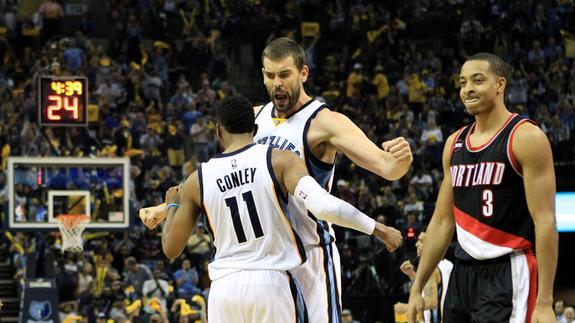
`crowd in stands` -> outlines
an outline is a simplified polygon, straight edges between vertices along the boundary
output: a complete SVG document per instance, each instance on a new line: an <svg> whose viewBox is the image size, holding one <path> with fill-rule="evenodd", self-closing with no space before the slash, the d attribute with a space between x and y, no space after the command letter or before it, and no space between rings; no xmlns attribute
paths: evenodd
<svg viewBox="0 0 575 323"><path fill-rule="evenodd" d="M18 0L0 3L0 202L7 210L6 160L10 156L129 156L131 161L130 191L132 215L141 207L161 203L165 190L179 182L217 152L213 117L221 98L241 92L232 78L250 81L253 89L241 91L257 105L267 101L260 75L260 54L267 41L279 36L295 37L303 44L311 72L306 91L351 119L377 144L400 135L408 139L415 157L412 169L403 179L391 183L364 170L343 157L338 157L332 193L351 203L369 215L401 230L407 243L395 254L388 253L380 242L347 230L336 230L341 255L344 303L353 295L406 293L409 281L398 270L403 260L415 258L415 241L430 219L442 174L441 157L444 139L473 118L466 113L458 94L459 70L466 57L479 51L494 52L512 65L514 72L505 92L507 108L535 120L550 138L556 163L573 161L575 151L575 4L570 0L463 1L459 0L376 1L372 0L247 0L243 1L203 0L106 1L108 15L102 24L88 14L72 19L57 0L45 0L30 17L19 14L20 4ZM146 230L136 219L130 232L87 236L83 253L61 252L58 238L50 235L47 240L59 255L58 274L61 318L77 314L95 322L128 319L145 322L203 322L210 283L206 270L212 248L209 236L200 225L180 258L171 263L162 255L159 231ZM36 84L39 75L86 75L90 85L90 122L87 128L40 128L37 123ZM25 252L34 248L35 235L16 233L12 245L13 263L21 280L26 263ZM252 50L254 71L231 68L241 60L245 46ZM307 22L319 22L319 30L308 28ZM370 309L360 309L359 320ZM373 267L378 275L367 274Z"/></svg>

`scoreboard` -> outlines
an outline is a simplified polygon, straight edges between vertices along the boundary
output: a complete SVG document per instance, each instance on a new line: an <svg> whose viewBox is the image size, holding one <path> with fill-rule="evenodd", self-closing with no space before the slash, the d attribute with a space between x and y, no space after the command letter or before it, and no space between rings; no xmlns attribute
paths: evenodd
<svg viewBox="0 0 575 323"><path fill-rule="evenodd" d="M40 126L87 126L88 122L87 110L88 98L88 85L87 78L82 76L41 76L39 80L38 88L38 106L39 122Z"/></svg>

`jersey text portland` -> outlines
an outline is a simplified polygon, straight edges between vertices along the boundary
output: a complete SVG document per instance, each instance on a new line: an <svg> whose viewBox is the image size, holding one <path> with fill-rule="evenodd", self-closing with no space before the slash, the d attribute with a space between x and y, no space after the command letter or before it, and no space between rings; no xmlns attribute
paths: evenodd
<svg viewBox="0 0 575 323"><path fill-rule="evenodd" d="M513 154L512 141L515 131L521 124L529 121L514 113L490 140L481 146L474 147L469 140L475 128L475 124L464 127L458 133L451 148L450 169L454 200L453 208L456 224L458 243L455 256L464 260L480 260L496 258L520 250L531 250L534 246L534 225L527 206L521 167Z"/></svg>

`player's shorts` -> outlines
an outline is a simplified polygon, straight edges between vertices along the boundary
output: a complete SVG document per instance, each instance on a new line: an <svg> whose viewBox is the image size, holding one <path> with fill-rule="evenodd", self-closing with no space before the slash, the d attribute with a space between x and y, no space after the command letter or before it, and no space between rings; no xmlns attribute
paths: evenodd
<svg viewBox="0 0 575 323"><path fill-rule="evenodd" d="M339 253L334 242L327 245L317 245L305 247L307 259L305 263L290 271L294 276L301 287L307 307L310 321L314 323L337 323L341 322L341 274Z"/></svg>
<svg viewBox="0 0 575 323"><path fill-rule="evenodd" d="M309 323L304 298L296 282L291 274L285 271L263 270L242 270L223 277L212 282L208 300L208 319L210 323L232 323L236 322L249 323L259 323L263 322L278 323L290 322L299 323Z"/></svg>
<svg viewBox="0 0 575 323"><path fill-rule="evenodd" d="M532 252L517 251L511 254L493 259L474 262L464 262L456 260L449 281L443 312L443 323L452 323L477 322L481 323L494 322L530 322L535 305L537 289L537 272L536 259Z"/></svg>

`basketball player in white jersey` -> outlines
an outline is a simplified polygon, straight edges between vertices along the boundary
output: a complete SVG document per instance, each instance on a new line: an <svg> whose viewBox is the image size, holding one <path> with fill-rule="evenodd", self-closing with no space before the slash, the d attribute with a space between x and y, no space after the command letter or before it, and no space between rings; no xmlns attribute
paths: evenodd
<svg viewBox="0 0 575 323"><path fill-rule="evenodd" d="M320 219L336 223L378 236L390 247L401 244L400 232L376 222L347 203L332 196L310 177L303 162L293 153L277 150L267 145L253 144L254 118L250 102L240 97L229 97L224 100L217 114L217 135L224 152L203 164L186 181L181 188L172 188L166 193L167 215L162 235L162 244L165 255L172 259L180 255L201 213L206 214L207 226L213 236L216 251L214 259L209 266L209 274L212 281L208 310L209 322L306 322L305 305L296 283L288 272L306 261L306 256L300 239L290 224L288 192ZM140 217L149 228L154 228L162 219L160 214L166 214L157 207L140 210Z"/></svg>
<svg viewBox="0 0 575 323"><path fill-rule="evenodd" d="M305 64L305 52L298 43L288 38L278 38L268 44L262 54L263 80L271 100L268 104L254 108L258 130L254 140L258 143L270 145L276 148L295 152L305 163L309 173L322 187L329 191L333 180L335 155L339 150L359 166L389 180L396 180L407 173L413 158L409 145L403 137L383 143L383 150L370 141L362 131L347 117L339 113L331 111L326 105L310 97L304 90L303 83L307 81L309 69ZM309 309L310 320L315 323L341 322L340 273L340 261L331 224L321 220L312 212L307 212L301 203L295 201L289 204L295 228L302 239L308 258L306 263L292 271L301 287ZM394 245L391 250L399 246Z"/></svg>
<svg viewBox="0 0 575 323"><path fill-rule="evenodd" d="M453 263L447 259L444 259L439 262L437 267L425 285L422 293L424 301L424 323L438 322L442 322L443 308L446 292L449 282L449 277L453 267ZM409 260L407 260L401 264L400 268L403 273L409 277L412 282L416 278L416 272L414 266ZM417 257L421 257L421 252L426 238L426 234L424 231L419 234L416 244ZM395 312L401 314L406 313L408 304L399 302L394 305ZM437 319L435 321L431 311L437 308L438 309L437 314Z"/></svg>

